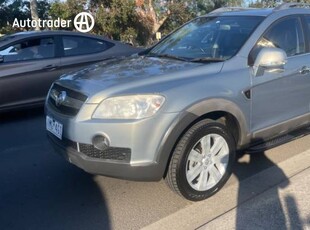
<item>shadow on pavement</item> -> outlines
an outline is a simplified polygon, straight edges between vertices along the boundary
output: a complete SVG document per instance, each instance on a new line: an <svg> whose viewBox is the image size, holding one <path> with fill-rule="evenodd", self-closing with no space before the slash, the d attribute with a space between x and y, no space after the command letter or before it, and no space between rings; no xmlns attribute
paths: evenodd
<svg viewBox="0 0 310 230"><path fill-rule="evenodd" d="M303 228L301 219L300 218L298 214L298 210L295 198L293 196L289 195L285 198L286 207L288 212L290 227L290 229L301 229Z"/></svg>
<svg viewBox="0 0 310 230"><path fill-rule="evenodd" d="M45 132L45 119L42 110L26 111L26 112L10 114L1 117L0 134L0 155L1 159L0 164L0 229L4 230L21 229L111 229L109 213L107 205L105 201L104 195L90 175L64 161L61 157L54 153L48 142Z"/></svg>
<svg viewBox="0 0 310 230"><path fill-rule="evenodd" d="M253 175L262 170L273 167L273 174L264 175L262 179L267 181L272 177L282 178L282 182L268 190L269 197L265 200L259 199L252 200L247 199L249 191L249 185L245 183L240 183L238 194L238 204L236 218L236 224L235 229L239 230L254 229L289 229L288 222L292 230L293 229L301 229L301 221L300 221L296 203L293 197L286 197L284 204L280 201L279 190L288 186L288 179L280 168L266 156L265 152L258 152L256 153L247 153L248 160L245 162L238 162L236 165L236 169L234 173L240 182L250 176ZM288 221L285 216L285 206L288 214ZM245 153L243 155L239 153L239 158L244 157ZM244 205L245 201L248 204Z"/></svg>

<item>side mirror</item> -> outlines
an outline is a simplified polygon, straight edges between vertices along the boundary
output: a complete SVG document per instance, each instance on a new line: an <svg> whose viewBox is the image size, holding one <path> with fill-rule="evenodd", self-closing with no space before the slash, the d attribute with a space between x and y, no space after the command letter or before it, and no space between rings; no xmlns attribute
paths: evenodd
<svg viewBox="0 0 310 230"><path fill-rule="evenodd" d="M258 54L253 66L253 70L254 76L261 76L265 73L263 72L276 73L280 73L284 71L284 66L287 62L287 56L284 50L277 48L262 48Z"/></svg>

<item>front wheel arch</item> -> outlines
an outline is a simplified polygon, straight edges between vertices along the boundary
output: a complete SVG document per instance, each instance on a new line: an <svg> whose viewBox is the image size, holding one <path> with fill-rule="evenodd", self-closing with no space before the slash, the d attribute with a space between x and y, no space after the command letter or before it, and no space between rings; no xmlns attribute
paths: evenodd
<svg viewBox="0 0 310 230"><path fill-rule="evenodd" d="M218 122L226 126L231 130L235 140L235 144L239 142L240 135L242 131L239 123L236 117L229 112L221 111L214 111L210 112L200 115L202 116L196 116L195 114L186 112L182 115L177 124L173 125L170 132L165 141L162 149L160 157L158 160L159 163L164 164L163 178L165 178L167 174L171 158L174 150L181 137L196 123L202 120L207 119Z"/></svg>

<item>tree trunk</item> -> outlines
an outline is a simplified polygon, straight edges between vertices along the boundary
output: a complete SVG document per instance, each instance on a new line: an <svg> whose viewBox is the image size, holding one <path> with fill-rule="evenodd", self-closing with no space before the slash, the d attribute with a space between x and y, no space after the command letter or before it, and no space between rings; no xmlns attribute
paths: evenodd
<svg viewBox="0 0 310 230"><path fill-rule="evenodd" d="M39 23L39 19L38 12L37 8L38 8L37 0L30 0L30 6L31 16L32 20L37 21L35 30L40 30Z"/></svg>
<svg viewBox="0 0 310 230"><path fill-rule="evenodd" d="M146 4L143 0L136 0L136 13L138 17L138 20L141 26L146 30L145 37L145 44L150 45L154 36L167 19L171 11L167 11L164 15L162 15L160 19L158 15L157 15L153 5L153 1L152 0L148 0Z"/></svg>

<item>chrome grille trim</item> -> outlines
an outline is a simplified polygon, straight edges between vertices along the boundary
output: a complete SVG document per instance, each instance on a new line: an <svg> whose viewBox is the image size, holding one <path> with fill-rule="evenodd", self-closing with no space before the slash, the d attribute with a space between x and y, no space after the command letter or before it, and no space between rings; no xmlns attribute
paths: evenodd
<svg viewBox="0 0 310 230"><path fill-rule="evenodd" d="M48 105L52 107L56 112L66 115L71 116L76 116L79 111L87 99L88 97L85 95L77 91L75 91L69 88L67 88L57 84L53 84L48 96ZM61 102L62 103L58 103L59 98L58 98L61 93L65 93L65 96Z"/></svg>
<svg viewBox="0 0 310 230"><path fill-rule="evenodd" d="M68 95L63 103L62 101L62 105L64 106L71 107L76 109L80 109L84 103L85 102L76 99L69 96ZM50 93L50 97L55 101L56 101L57 97L58 96L60 92L56 91L58 90L52 89Z"/></svg>

